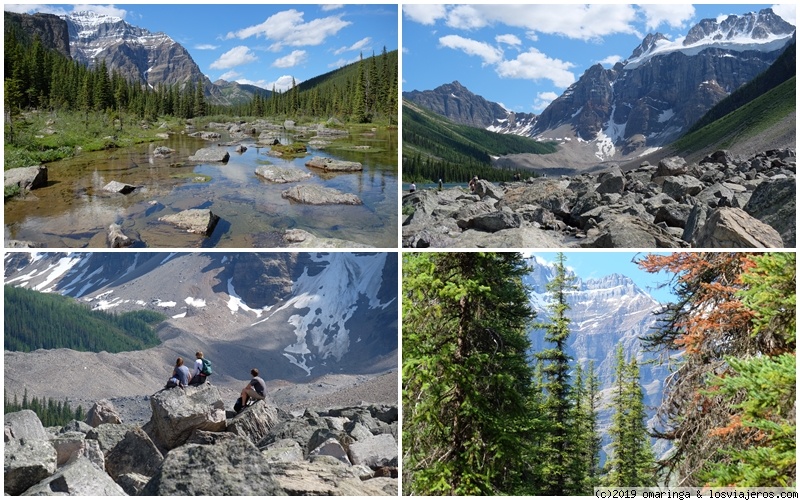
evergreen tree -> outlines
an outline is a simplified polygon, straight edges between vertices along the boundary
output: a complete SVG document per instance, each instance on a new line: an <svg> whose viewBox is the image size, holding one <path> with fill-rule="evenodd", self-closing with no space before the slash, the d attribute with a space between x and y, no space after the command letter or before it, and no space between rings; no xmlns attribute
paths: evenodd
<svg viewBox="0 0 800 500"><path fill-rule="evenodd" d="M521 278L527 271L520 254L471 252L467 253L424 253L404 255L403 303L403 458L404 492L408 494L434 494L457 495L516 493L525 490L530 457L529 435L532 419L532 369L527 358L529 343L526 332L533 316Z"/></svg>
<svg viewBox="0 0 800 500"><path fill-rule="evenodd" d="M193 98L193 116L199 117L206 115L206 106L204 94L204 90L202 82L198 82L198 84L195 90Z"/></svg>
<svg viewBox="0 0 800 500"><path fill-rule="evenodd" d="M639 380L639 369L635 357L626 363L622 345L618 343L616 353L616 365L614 390L612 404L614 412L609 433L613 450L606 463L606 474L603 482L610 487L647 487L656 485L655 476L654 458L645 425L646 414L643 402L643 394Z"/></svg>
<svg viewBox="0 0 800 500"><path fill-rule="evenodd" d="M573 404L569 372L571 359L566 352L568 339L570 334L567 295L574 287L574 277L568 274L563 253L559 253L555 264L556 274L552 281L547 284L547 290L552 298L549 322L539 325L544 330L545 340L554 346L537 353L537 358L543 362L543 372L545 376L544 388L547 394L545 408L550 426L544 440L543 454L544 472L547 483L543 494L560 496L573 493L573 485L570 480L570 464L573 453L577 452L571 431Z"/></svg>

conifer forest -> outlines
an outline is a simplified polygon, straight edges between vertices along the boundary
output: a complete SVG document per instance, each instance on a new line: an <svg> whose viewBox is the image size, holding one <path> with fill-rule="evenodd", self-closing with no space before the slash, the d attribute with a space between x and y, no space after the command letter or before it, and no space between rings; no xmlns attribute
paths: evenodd
<svg viewBox="0 0 800 500"><path fill-rule="evenodd" d="M647 273L666 272L674 300L657 310L658 322L641 344L669 369L659 408L645 408L638 360L617 347L612 381L607 381L606 397L601 398L594 362L578 363L567 352L572 328L568 298L575 285L565 255L560 253L547 289L550 298L548 314L534 314L522 276L531 271L528 262L518 253L405 253L402 316L403 495L592 495L594 487L715 486L760 487L796 486L796 358L796 253L685 253L639 255L635 264ZM613 414L602 437L597 418L602 404ZM530 335L543 335L547 347L532 353ZM657 439L670 443L666 452L657 452L651 444Z"/></svg>

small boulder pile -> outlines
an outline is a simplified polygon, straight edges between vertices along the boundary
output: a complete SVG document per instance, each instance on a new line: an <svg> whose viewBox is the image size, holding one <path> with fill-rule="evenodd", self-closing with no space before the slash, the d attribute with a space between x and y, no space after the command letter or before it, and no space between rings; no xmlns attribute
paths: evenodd
<svg viewBox="0 0 800 500"><path fill-rule="evenodd" d="M266 401L259 401L237 414L224 408L218 389L209 383L196 387L165 389L150 397L152 417L144 426L123 423L109 401L99 401L91 410L86 422L73 421L61 428L44 428L34 412L26 410L5 415L5 437L4 488L6 495L46 495L65 494L73 496L174 495L315 495L396 496L398 492L398 406L367 405L355 407L320 410L307 409L302 415L294 415L273 406Z"/></svg>
<svg viewBox="0 0 800 500"><path fill-rule="evenodd" d="M790 248L796 246L796 155L794 149L764 151L749 158L736 158L725 151L717 151L696 164L690 164L680 157L665 158L656 165L645 163L633 170L623 172L617 165L602 172L559 178L542 177L497 185L480 179L470 194L461 188L417 191L403 196L403 247L498 247L676 248L681 247L712 248Z"/></svg>

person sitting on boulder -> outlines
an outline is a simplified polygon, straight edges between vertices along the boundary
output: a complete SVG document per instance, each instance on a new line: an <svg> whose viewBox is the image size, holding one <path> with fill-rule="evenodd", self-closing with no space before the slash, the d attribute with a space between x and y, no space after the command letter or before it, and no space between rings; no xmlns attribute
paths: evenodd
<svg viewBox="0 0 800 500"><path fill-rule="evenodd" d="M183 357L178 357L171 377L167 383L166 388L179 387L183 388L187 386L190 378L189 369L184 364Z"/></svg>
<svg viewBox="0 0 800 500"><path fill-rule="evenodd" d="M263 379L259 375L259 369L253 368L250 373L253 378L246 387L242 390L241 395L242 406L245 407L248 403L248 398L255 400L263 400L266 396L266 385Z"/></svg>
<svg viewBox="0 0 800 500"><path fill-rule="evenodd" d="M196 351L196 360L194 364L194 367L189 384L192 385L202 385L206 380L206 376L203 372L203 362L204 354L200 351Z"/></svg>

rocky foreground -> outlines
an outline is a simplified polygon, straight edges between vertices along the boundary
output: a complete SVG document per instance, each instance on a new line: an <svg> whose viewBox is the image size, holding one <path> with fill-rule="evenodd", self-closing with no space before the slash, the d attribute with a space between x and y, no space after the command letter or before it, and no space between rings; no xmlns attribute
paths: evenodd
<svg viewBox="0 0 800 500"><path fill-rule="evenodd" d="M556 178L543 177L498 185L480 179L473 194L462 189L426 190L403 195L403 247L509 248L552 247L626 248L770 248L795 247L796 219L796 154L793 148L760 153L748 158L737 158L725 151L718 151L696 164L690 164L680 157L665 158L656 165L646 164L625 173L616 165L603 172Z"/></svg>
<svg viewBox="0 0 800 500"><path fill-rule="evenodd" d="M61 494L87 496L160 495L316 495L385 496L398 494L398 410L396 405L374 405L322 410L307 409L298 417L263 401L257 402L238 414L226 410L216 386L206 384L202 386L162 390L150 397L152 416L146 425L125 424L108 401L100 401L92 408L85 422L74 421L61 428L44 428L34 412L27 410L5 415L4 491L6 495L50 495Z"/></svg>

